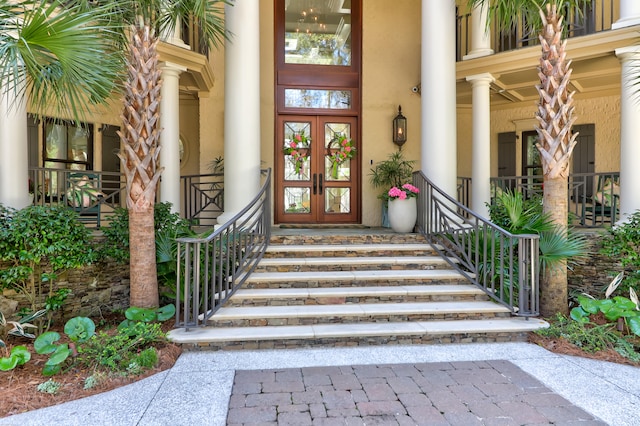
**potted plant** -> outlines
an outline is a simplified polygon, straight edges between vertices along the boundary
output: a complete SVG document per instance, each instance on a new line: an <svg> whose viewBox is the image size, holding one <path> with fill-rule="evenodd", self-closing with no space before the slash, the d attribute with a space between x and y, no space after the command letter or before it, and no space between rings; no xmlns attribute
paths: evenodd
<svg viewBox="0 0 640 426"><path fill-rule="evenodd" d="M387 214L389 197L388 192L390 188L395 187L399 188L406 183L411 181L411 176L413 172L413 168L415 161L411 160L407 160L403 157L402 152L399 150L389 155L387 160L379 162L375 167L370 170L370 182L376 188L383 188L383 192L377 197L383 201L382 208L382 227L390 227Z"/></svg>
<svg viewBox="0 0 640 426"><path fill-rule="evenodd" d="M399 187L393 186L388 192L389 202L388 211L388 215L391 228L396 232L403 233L410 232L414 229L417 217L417 208L416 199L419 192L419 189L411 184L406 183Z"/></svg>

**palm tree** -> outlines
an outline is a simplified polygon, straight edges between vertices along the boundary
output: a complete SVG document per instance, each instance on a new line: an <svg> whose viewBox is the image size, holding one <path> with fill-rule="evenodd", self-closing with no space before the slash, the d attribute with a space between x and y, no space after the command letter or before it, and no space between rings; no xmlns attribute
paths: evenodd
<svg viewBox="0 0 640 426"><path fill-rule="evenodd" d="M103 102L111 95L116 87L122 68L122 55L112 49L121 35L112 11L104 7L87 7L86 2L78 1L24 0L0 0L0 97L7 96L14 100L14 107L29 100L37 116L41 115L46 109L60 115L69 115L78 120L95 105Z"/></svg>
<svg viewBox="0 0 640 426"><path fill-rule="evenodd" d="M539 140L536 146L541 154L543 173L543 212L549 216L561 235L566 236L568 227L567 206L568 192L568 179L571 155L576 143L577 134L572 133L571 128L575 120L573 101L573 94L568 91L569 81L571 74L570 61L566 61L566 41L562 41L563 28L561 11L569 9L580 10L576 7L591 0L469 0L469 7L489 7L487 26L494 17L500 30L510 30L519 18L529 26L528 30L540 30L539 36L542 52L538 68L540 83L536 87L539 94L538 109L536 115L539 124L536 128ZM541 286L540 310L542 315L549 316L559 312L567 314L568 305L567 261L562 261L551 266L544 268Z"/></svg>
<svg viewBox="0 0 640 426"><path fill-rule="evenodd" d="M161 74L158 64L157 44L161 34L172 34L175 26L189 19L200 29L202 43L217 45L225 34L223 21L221 17L223 5L230 1L196 0L167 1L163 0L127 0L109 2L121 19L128 27L128 37L127 76L125 84L124 110L122 116L122 129L119 134L124 148L118 155L125 175L127 192L126 201L129 217L130 253L130 306L157 307L159 303L156 263L156 253L154 227L154 208L157 186L162 170L158 165L160 146L159 109L160 101Z"/></svg>

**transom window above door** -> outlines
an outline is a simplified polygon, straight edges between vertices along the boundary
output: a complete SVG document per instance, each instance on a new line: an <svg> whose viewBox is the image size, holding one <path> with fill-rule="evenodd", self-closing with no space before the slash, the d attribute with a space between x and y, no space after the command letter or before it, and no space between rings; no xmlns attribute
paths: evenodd
<svg viewBox="0 0 640 426"><path fill-rule="evenodd" d="M285 3L284 53L285 63L294 64L350 66L352 61L351 0L339 0L335 1L319 0L290 0Z"/></svg>

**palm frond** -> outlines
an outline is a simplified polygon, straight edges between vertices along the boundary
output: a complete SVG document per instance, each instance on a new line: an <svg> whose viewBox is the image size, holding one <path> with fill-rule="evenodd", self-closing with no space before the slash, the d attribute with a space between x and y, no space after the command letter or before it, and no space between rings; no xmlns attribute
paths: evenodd
<svg viewBox="0 0 640 426"><path fill-rule="evenodd" d="M95 105L104 102L118 86L122 78L124 67L124 56L118 47L122 41L122 32L110 9L105 7L86 8L78 2L47 1L19 1L19 7L5 9L6 1L0 5L3 26L10 29L0 36L0 75L6 76L2 88L3 92L18 100L24 99L23 95L27 95L37 116L52 109L58 115L69 115L78 120Z"/></svg>

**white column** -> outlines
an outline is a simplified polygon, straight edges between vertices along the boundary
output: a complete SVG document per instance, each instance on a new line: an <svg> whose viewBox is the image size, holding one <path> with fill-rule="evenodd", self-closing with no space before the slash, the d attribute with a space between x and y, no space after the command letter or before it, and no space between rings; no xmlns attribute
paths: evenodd
<svg viewBox="0 0 640 426"><path fill-rule="evenodd" d="M223 224L237 214L253 199L260 189L260 150L261 134L260 111L260 70L259 29L259 0L237 0L233 6L225 5L225 25L231 36L231 40L225 41L225 96L224 137L224 213L218 217L219 224Z"/></svg>
<svg viewBox="0 0 640 426"><path fill-rule="evenodd" d="M620 18L616 22L612 24L612 29L616 29L640 24L640 1L636 0L620 0Z"/></svg>
<svg viewBox="0 0 640 426"><path fill-rule="evenodd" d="M468 54L463 57L463 60L466 60L489 55L495 53L491 48L490 34L487 26L488 6L486 3L473 8L471 16L471 49Z"/></svg>
<svg viewBox="0 0 640 426"><path fill-rule="evenodd" d="M422 132L421 139L421 167L426 176L452 197L456 198L457 188L456 92L455 0L422 0L422 22L421 75L422 90L421 105Z"/></svg>
<svg viewBox="0 0 640 426"><path fill-rule="evenodd" d="M180 165L179 142L180 135L179 116L179 74L187 69L171 63L164 62L160 66L162 73L162 79L160 113L160 125L162 129L160 140L161 144L160 159L160 166L164 168L161 179L160 190L160 201L172 203L172 212L180 212L181 203L180 192Z"/></svg>
<svg viewBox="0 0 640 426"><path fill-rule="evenodd" d="M465 79L472 84L472 110L473 116L472 121L473 125L472 144L472 210L484 217L489 219L489 211L486 204L490 202L491 193L490 185L490 85L495 79L491 74L487 73L469 76Z"/></svg>
<svg viewBox="0 0 640 426"><path fill-rule="evenodd" d="M640 167L638 167L638 159L640 159L640 145L637 141L637 137L640 132L640 104L635 93L638 87L634 84L638 64L640 60L640 46L630 46L614 50L622 64L621 77L621 93L620 97L621 107L621 113L620 170L620 221L625 221L628 216L640 208L640 191L636 188L640 180Z"/></svg>
<svg viewBox="0 0 640 426"><path fill-rule="evenodd" d="M24 88L18 88L17 93L23 96L18 96L13 92L13 88L0 84L0 134L0 203L8 207L19 209L26 207L32 202L28 190L28 147L26 102Z"/></svg>

